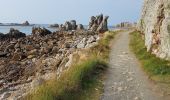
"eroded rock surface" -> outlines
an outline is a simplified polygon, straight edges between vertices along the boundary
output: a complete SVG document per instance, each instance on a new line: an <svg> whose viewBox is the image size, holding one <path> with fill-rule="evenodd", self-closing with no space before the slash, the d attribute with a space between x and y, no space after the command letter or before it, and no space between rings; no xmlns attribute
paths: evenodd
<svg viewBox="0 0 170 100"><path fill-rule="evenodd" d="M159 57L163 58L170 59L170 0L144 0L144 4L142 14L141 20L139 21L138 28L145 36L145 44L147 48L148 51L151 51Z"/></svg>

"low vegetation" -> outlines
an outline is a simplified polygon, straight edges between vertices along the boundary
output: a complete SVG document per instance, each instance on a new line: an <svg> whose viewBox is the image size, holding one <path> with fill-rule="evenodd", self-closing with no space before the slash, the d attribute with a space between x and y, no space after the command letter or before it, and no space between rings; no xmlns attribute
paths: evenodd
<svg viewBox="0 0 170 100"><path fill-rule="evenodd" d="M154 55L149 52L148 53L144 44L144 40L142 38L141 34L138 33L140 32L134 32L132 33L131 34L130 45L131 49L136 55L138 59L139 59L142 64L142 68L143 68L152 80L157 81L163 83L169 83L170 81L170 61L168 61L158 58Z"/></svg>
<svg viewBox="0 0 170 100"><path fill-rule="evenodd" d="M82 57L85 59L80 59L82 55L78 55L80 56L78 57L73 58L76 59L77 63L73 64L69 69L63 73L59 79L49 81L44 84L37 89L32 93L27 96L26 99L31 100L99 100L101 94L103 89L102 90L103 85L101 79L102 81L102 74L107 67L108 65L107 66L109 55L110 49L109 45L111 41L114 37L117 32L106 32L103 37L99 40L99 44L87 50L81 50L82 54L85 54L85 57Z"/></svg>

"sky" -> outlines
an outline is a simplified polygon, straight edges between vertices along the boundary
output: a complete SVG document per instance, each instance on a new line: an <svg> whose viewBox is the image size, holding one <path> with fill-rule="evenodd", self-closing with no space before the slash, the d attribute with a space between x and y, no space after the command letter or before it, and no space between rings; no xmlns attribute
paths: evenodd
<svg viewBox="0 0 170 100"><path fill-rule="evenodd" d="M76 20L78 24L79 23L86 25L88 24L91 16L95 16L102 13L109 16L109 22L108 20L109 25L112 25L125 21L135 22L136 21L140 18L140 14L142 6L142 1L144 0L1 0L0 13L0 22L3 23L21 23L27 20L31 23L42 24L48 24L59 23L59 24L63 23L68 20Z"/></svg>

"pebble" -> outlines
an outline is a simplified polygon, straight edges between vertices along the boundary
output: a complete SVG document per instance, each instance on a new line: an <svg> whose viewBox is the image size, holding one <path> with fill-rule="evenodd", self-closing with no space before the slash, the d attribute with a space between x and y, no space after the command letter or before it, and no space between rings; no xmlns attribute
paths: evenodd
<svg viewBox="0 0 170 100"><path fill-rule="evenodd" d="M128 81L128 82L133 80L133 78L130 78L126 80Z"/></svg>

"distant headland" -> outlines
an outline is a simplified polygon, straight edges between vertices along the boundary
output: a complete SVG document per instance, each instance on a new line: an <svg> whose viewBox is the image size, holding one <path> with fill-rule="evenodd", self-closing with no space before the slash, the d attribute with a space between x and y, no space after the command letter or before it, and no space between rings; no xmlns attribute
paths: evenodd
<svg viewBox="0 0 170 100"><path fill-rule="evenodd" d="M25 23L0 23L0 26L34 26L36 24L31 24L27 21L23 22Z"/></svg>

